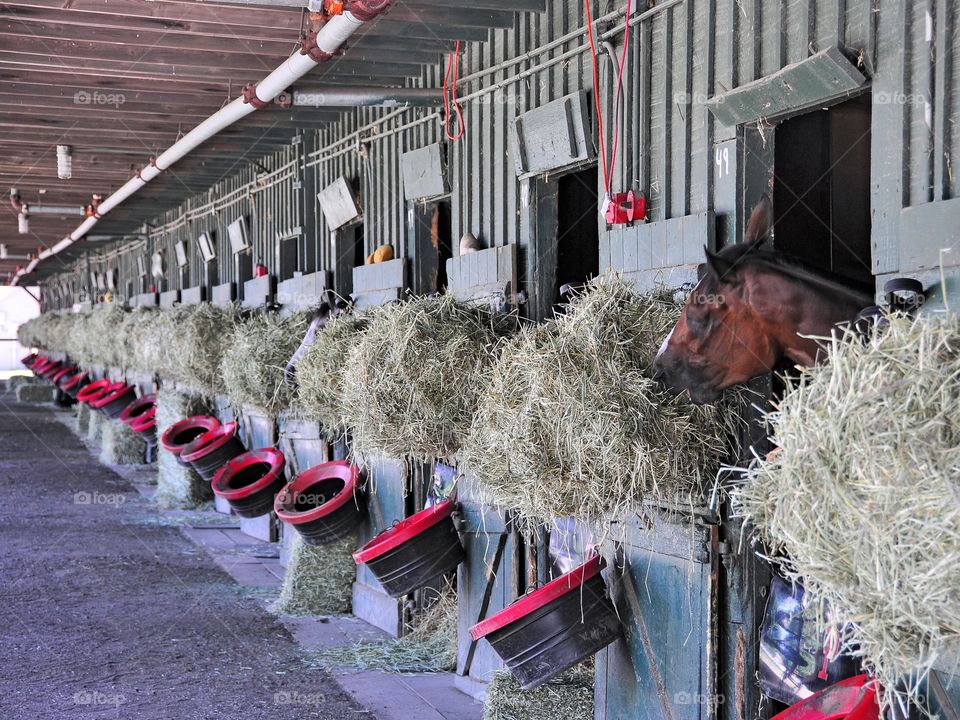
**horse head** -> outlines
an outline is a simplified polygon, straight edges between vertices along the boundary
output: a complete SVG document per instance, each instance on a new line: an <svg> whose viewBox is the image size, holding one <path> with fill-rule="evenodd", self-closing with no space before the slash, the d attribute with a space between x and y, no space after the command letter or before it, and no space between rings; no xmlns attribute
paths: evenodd
<svg viewBox="0 0 960 720"><path fill-rule="evenodd" d="M806 336L829 336L836 323L852 320L858 311L871 301L869 297L787 262L762 246L769 239L772 213L769 199L764 195L752 211L743 242L715 252L706 251L707 262L699 268L699 280L683 307L679 321L662 344L655 361L654 376L676 394L686 390L694 403L714 402L723 390L770 372L784 359L809 366L817 362L821 355L819 342Z"/></svg>

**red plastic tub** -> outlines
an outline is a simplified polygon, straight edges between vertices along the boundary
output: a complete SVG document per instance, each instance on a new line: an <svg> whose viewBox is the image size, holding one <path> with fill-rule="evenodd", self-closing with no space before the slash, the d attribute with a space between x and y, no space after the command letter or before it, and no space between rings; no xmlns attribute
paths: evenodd
<svg viewBox="0 0 960 720"><path fill-rule="evenodd" d="M77 392L77 400L84 403L88 403L103 394L109 391L106 389L114 384L108 379L101 379L88 384Z"/></svg>
<svg viewBox="0 0 960 720"><path fill-rule="evenodd" d="M299 474L277 495L274 506L277 516L284 522L294 527L306 543L312 545L324 545L345 537L353 532L366 513L366 505L362 498L359 483L359 469L345 461L334 461L315 466Z"/></svg>
<svg viewBox="0 0 960 720"><path fill-rule="evenodd" d="M355 562L366 565L377 578L391 597L399 597L422 587L441 575L455 569L466 557L452 517L456 504L450 500L444 500L436 505L419 512L382 532L353 554Z"/></svg>
<svg viewBox="0 0 960 720"><path fill-rule="evenodd" d="M36 362L39 357L37 353L31 353L21 358L21 363L25 366L29 368Z"/></svg>
<svg viewBox="0 0 960 720"><path fill-rule="evenodd" d="M233 509L242 517L252 518L268 514L274 506L274 497L283 489L285 482L284 468L285 460L283 453L275 449L268 448L260 450L247 451L229 460L215 475L212 482L213 493L227 500Z"/></svg>
<svg viewBox="0 0 960 720"><path fill-rule="evenodd" d="M157 444L157 429L154 410L141 416L130 424L132 430L143 437L146 442L152 447Z"/></svg>
<svg viewBox="0 0 960 720"><path fill-rule="evenodd" d="M210 416L198 416L183 419L175 423L166 429L162 435L160 441L163 448L174 455L180 462L184 463L181 454L184 448L197 438L219 426L220 422L217 418Z"/></svg>
<svg viewBox="0 0 960 720"><path fill-rule="evenodd" d="M82 370L78 370L71 374L62 378L59 383L60 388L69 396L76 399L79 391L89 384L90 380L87 372Z"/></svg>
<svg viewBox="0 0 960 720"><path fill-rule="evenodd" d="M134 420L137 420L149 413L155 414L156 410L156 394L148 394L137 399L125 407L119 415L119 419L130 426Z"/></svg>
<svg viewBox="0 0 960 720"><path fill-rule="evenodd" d="M533 689L603 648L621 636L622 630L614 607L606 592L606 586L601 573L603 562L599 556L595 556L582 565L516 601L503 610L471 627L469 632L475 641L485 637L524 689Z"/></svg>
<svg viewBox="0 0 960 720"><path fill-rule="evenodd" d="M62 367L53 374L50 379L54 384L59 386L60 381L65 377L75 372L75 368L67 366L69 367Z"/></svg>
<svg viewBox="0 0 960 720"><path fill-rule="evenodd" d="M246 452L246 448L237 436L238 426L236 422L229 422L219 426L197 438L184 448L181 454L182 461L191 465L205 479L211 482L219 470L230 460Z"/></svg>
<svg viewBox="0 0 960 720"><path fill-rule="evenodd" d="M39 373L44 379L51 380L54 375L63 367L63 363L60 361L49 361Z"/></svg>
<svg viewBox="0 0 960 720"><path fill-rule="evenodd" d="M870 679L867 675L860 675L839 682L824 689L774 716L773 720L880 720L880 709L877 698L878 682Z"/></svg>
<svg viewBox="0 0 960 720"><path fill-rule="evenodd" d="M136 394L136 390L134 386L126 384L122 382L118 382L100 396L90 401L90 407L99 410L109 418L114 419L118 418L124 409L135 400Z"/></svg>

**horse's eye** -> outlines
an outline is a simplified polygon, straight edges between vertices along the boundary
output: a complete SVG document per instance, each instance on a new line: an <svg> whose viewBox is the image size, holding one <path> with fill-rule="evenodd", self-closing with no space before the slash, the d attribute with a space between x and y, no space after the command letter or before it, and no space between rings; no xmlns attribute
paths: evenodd
<svg viewBox="0 0 960 720"><path fill-rule="evenodd" d="M699 333L703 332L709 327L709 316L705 313L688 312L687 317L687 322L688 326L692 332Z"/></svg>

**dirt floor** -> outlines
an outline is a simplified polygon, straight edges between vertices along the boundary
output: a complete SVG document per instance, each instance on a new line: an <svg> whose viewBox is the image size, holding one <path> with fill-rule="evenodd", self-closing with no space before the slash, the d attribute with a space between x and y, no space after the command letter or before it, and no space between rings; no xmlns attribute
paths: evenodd
<svg viewBox="0 0 960 720"><path fill-rule="evenodd" d="M355 705L324 672L304 668L289 632L247 595L174 527L156 522L157 511L124 480L98 463L50 409L16 404L9 393L0 395L0 720L65 720L75 718L239 719L330 718L345 720L374 717Z"/></svg>

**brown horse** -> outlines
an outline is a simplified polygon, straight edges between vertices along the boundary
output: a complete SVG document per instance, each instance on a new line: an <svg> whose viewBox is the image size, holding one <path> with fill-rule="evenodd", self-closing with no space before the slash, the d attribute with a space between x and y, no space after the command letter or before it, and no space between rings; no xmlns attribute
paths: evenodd
<svg viewBox="0 0 960 720"><path fill-rule="evenodd" d="M769 372L785 360L807 367L814 365L822 355L821 344L808 336L828 337L839 323L853 321L860 310L874 302L869 294L851 288L841 280L818 273L761 246L769 237L771 222L771 204L764 195L752 212L743 242L713 253L707 250L707 263L700 268L701 279L688 298L677 324L662 344L655 362L654 375L674 392L687 391L694 402L705 403L714 401L723 390Z"/></svg>

